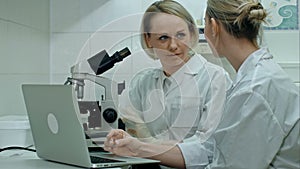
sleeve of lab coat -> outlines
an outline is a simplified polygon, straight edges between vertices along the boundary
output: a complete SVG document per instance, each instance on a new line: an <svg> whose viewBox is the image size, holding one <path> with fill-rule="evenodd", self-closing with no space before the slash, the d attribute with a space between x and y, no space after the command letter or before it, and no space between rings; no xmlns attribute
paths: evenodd
<svg viewBox="0 0 300 169"><path fill-rule="evenodd" d="M208 73L207 80L201 79L202 83L198 83L202 86L204 85L209 85L209 89L204 101L204 107L199 125L198 130L195 135L190 138L184 139L183 142L178 144L184 158L186 167L188 169L198 169L205 168L212 160L215 147L215 142L213 137L211 137L218 125L223 113L226 96L226 91L231 83L231 81L227 73L221 69L215 68L207 69Z"/></svg>
<svg viewBox="0 0 300 169"><path fill-rule="evenodd" d="M201 79L202 83L205 83L209 85L209 89L208 92L204 98L204 105L203 110L201 115L201 119L199 125L199 138L201 142L205 141L207 139L213 134L219 123L222 117L226 96L226 91L228 87L231 83L231 81L228 75L224 70L215 68L216 69L207 69L209 79L205 80Z"/></svg>
<svg viewBox="0 0 300 169"><path fill-rule="evenodd" d="M185 142L177 144L178 148L179 147L184 158L186 169L202 169L206 167L211 161L213 157L213 155L215 144L213 138L211 138L202 143L200 143L200 140L196 141L189 142Z"/></svg>

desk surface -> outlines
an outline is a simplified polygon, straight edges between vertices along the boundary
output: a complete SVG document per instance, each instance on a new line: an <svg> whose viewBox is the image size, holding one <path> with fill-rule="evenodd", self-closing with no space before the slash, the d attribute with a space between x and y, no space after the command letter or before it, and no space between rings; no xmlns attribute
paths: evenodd
<svg viewBox="0 0 300 169"><path fill-rule="evenodd" d="M17 151L13 150L7 150L9 151L0 152L0 160L1 168L6 169L83 169L79 167L62 164L48 161L41 159L38 158L35 152L31 152L20 150ZM114 168L117 169L123 169L121 168Z"/></svg>

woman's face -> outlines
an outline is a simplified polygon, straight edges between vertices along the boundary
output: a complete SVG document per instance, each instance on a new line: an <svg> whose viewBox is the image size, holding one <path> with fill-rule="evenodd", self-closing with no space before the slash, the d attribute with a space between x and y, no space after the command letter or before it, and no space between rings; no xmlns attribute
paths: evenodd
<svg viewBox="0 0 300 169"><path fill-rule="evenodd" d="M168 14L162 13L158 13L153 16L150 23L150 35L146 37L146 41L149 48L153 48L154 53L160 60L163 66L178 66L182 65L189 60L188 52L190 51L191 35L187 23L182 19L176 16Z"/></svg>

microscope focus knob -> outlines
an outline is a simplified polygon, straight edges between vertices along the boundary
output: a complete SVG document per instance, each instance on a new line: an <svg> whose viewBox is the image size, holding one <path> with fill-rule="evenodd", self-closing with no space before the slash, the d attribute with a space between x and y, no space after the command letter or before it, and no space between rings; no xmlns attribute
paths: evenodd
<svg viewBox="0 0 300 169"><path fill-rule="evenodd" d="M103 113L103 118L104 118L106 122L111 123L115 122L117 119L117 113L114 109L110 108L106 109Z"/></svg>

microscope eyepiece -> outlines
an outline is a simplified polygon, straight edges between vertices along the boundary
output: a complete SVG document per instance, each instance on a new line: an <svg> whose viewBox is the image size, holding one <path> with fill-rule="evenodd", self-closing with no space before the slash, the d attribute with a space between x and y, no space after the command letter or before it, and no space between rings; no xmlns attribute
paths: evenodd
<svg viewBox="0 0 300 169"><path fill-rule="evenodd" d="M88 63L95 73L97 75L101 74L108 70L112 68L116 62L120 62L121 61L126 57L130 55L131 53L127 47L125 48L118 52L118 51L116 52L110 57L106 51L104 50L98 53L94 56L88 59Z"/></svg>
<svg viewBox="0 0 300 169"><path fill-rule="evenodd" d="M127 47L125 48L120 51L119 52L120 56L124 58L130 55L131 53Z"/></svg>

